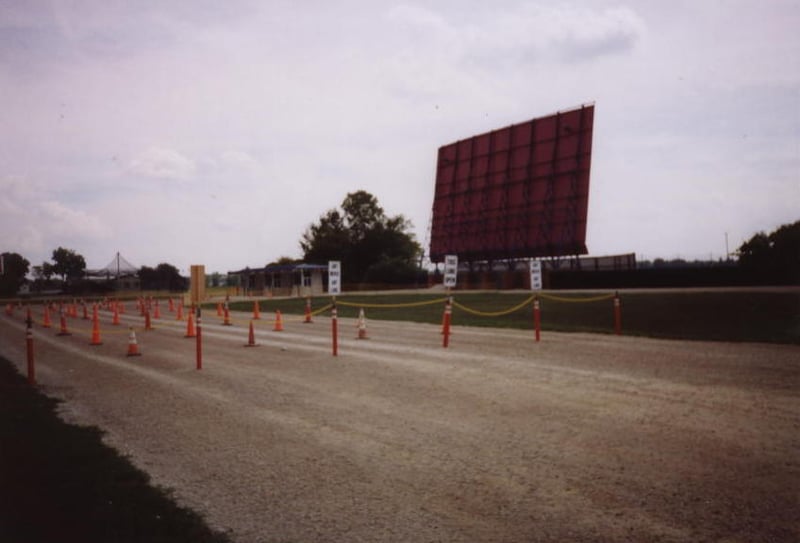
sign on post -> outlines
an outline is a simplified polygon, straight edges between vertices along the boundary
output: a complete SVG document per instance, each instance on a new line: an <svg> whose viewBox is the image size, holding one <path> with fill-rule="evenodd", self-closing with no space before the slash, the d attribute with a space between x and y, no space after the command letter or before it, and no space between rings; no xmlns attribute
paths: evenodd
<svg viewBox="0 0 800 543"><path fill-rule="evenodd" d="M457 282L458 260L458 255L445 255L444 270L444 286L447 288L455 288Z"/></svg>
<svg viewBox="0 0 800 543"><path fill-rule="evenodd" d="M542 270L541 261L537 259L531 259L530 262L530 280L531 290L542 290L543 286L542 277Z"/></svg>
<svg viewBox="0 0 800 543"><path fill-rule="evenodd" d="M328 276L328 293L332 295L341 294L341 261L329 261Z"/></svg>

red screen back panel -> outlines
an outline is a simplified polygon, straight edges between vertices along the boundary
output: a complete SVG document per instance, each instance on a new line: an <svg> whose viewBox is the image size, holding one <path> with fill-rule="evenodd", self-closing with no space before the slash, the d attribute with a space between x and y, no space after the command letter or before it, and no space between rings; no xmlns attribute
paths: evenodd
<svg viewBox="0 0 800 543"><path fill-rule="evenodd" d="M577 109L561 112L479 135L439 148L431 233L430 258L440 262L446 254L457 254L460 260L469 261L586 254L586 232L594 105L588 105Z"/></svg>

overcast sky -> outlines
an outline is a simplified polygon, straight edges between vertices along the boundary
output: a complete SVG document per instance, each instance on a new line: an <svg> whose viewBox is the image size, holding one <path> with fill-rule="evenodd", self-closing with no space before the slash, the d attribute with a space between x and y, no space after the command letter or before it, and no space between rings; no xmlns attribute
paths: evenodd
<svg viewBox="0 0 800 543"><path fill-rule="evenodd" d="M756 232L800 219L800 2L795 0L545 1L247 1L92 1L0 0L0 251L19 252L34 265L50 259L53 249L63 246L84 255L90 268L105 267L118 251L135 266L171 263L187 274L190 264L205 264L207 273L259 266L283 256L300 257L299 239L307 227L351 192L362 188L374 194L389 215L402 214L412 221L418 241L426 245L433 197L437 149L455 140L592 102L596 105L587 238L591 255L636 252L639 258L718 258L724 255L727 232L731 251Z"/></svg>

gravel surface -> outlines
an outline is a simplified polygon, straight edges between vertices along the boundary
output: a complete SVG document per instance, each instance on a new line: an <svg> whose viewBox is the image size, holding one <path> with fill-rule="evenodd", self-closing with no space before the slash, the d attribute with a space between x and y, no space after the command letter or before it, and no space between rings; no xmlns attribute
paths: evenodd
<svg viewBox="0 0 800 543"><path fill-rule="evenodd" d="M354 320L340 319L339 357L332 357L330 320L319 316L312 325L285 315L283 332L273 331L269 320L256 321L256 347L246 348L249 314L233 314L233 326L222 326L220 318L208 313L203 322L203 370L195 370L195 340L183 338L187 325L168 314L144 332L141 318L125 314L122 326L112 327L110 313L102 312L102 346L89 346L89 321L70 319L73 336L56 337L56 329L35 328L37 381L46 394L63 399L62 415L69 420L104 428L106 440L152 476L155 483L173 489L177 499L241 542L299 542L771 541L800 541L800 346L671 341L598 335L543 333L541 343L533 342L532 332L455 327L449 349L443 349L439 326L368 320L368 339L359 341ZM25 370L24 324L19 310L14 317L0 316L0 353ZM127 357L129 324L135 324L141 357Z"/></svg>

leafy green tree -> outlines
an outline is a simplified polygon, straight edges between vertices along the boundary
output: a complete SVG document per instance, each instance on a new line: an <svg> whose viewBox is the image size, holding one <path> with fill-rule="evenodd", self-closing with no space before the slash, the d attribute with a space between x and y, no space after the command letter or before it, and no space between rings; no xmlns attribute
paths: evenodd
<svg viewBox="0 0 800 543"><path fill-rule="evenodd" d="M346 257L350 244L350 237L342 215L336 209L331 209L319 218L319 222L311 225L303 235L300 244L306 262L313 262L324 263L330 260L341 260Z"/></svg>
<svg viewBox="0 0 800 543"><path fill-rule="evenodd" d="M54 263L51 269L53 274L61 276L62 281L66 283L67 281L80 279L84 276L86 268L86 263L84 257L73 250L60 247L53 251L51 259Z"/></svg>
<svg viewBox="0 0 800 543"><path fill-rule="evenodd" d="M185 277L181 276L178 269L173 265L166 263L161 263L155 268L142 266L138 273L140 281L140 285L143 290L158 290L181 291L188 289L188 281Z"/></svg>
<svg viewBox="0 0 800 543"><path fill-rule="evenodd" d="M212 287L219 287L222 282L222 275L218 272L214 272L207 276L207 286Z"/></svg>
<svg viewBox="0 0 800 543"><path fill-rule="evenodd" d="M764 281L782 284L800 284L800 220L790 224L783 225L768 235L762 232L756 234L743 244L738 250L740 266Z"/></svg>
<svg viewBox="0 0 800 543"><path fill-rule="evenodd" d="M281 256L275 261L268 264L268 266L277 265L288 265L302 263L302 260L286 256Z"/></svg>
<svg viewBox="0 0 800 543"><path fill-rule="evenodd" d="M29 270L30 262L17 253L7 252L2 253L3 265L3 272L0 276L0 295L5 296L12 296L16 295L20 288L26 281L26 276Z"/></svg>
<svg viewBox="0 0 800 543"><path fill-rule="evenodd" d="M404 276L411 283L416 276L416 264L421 248L410 231L411 223L402 215L387 217L376 197L366 191L360 190L347 195L341 205L341 209L332 209L327 212L303 234L300 244L306 262L324 263L330 260L341 260L345 282L400 282Z"/></svg>
<svg viewBox="0 0 800 543"><path fill-rule="evenodd" d="M43 281L45 282L50 280L54 274L53 265L45 261L41 265L32 267L31 272L33 276L36 281Z"/></svg>

